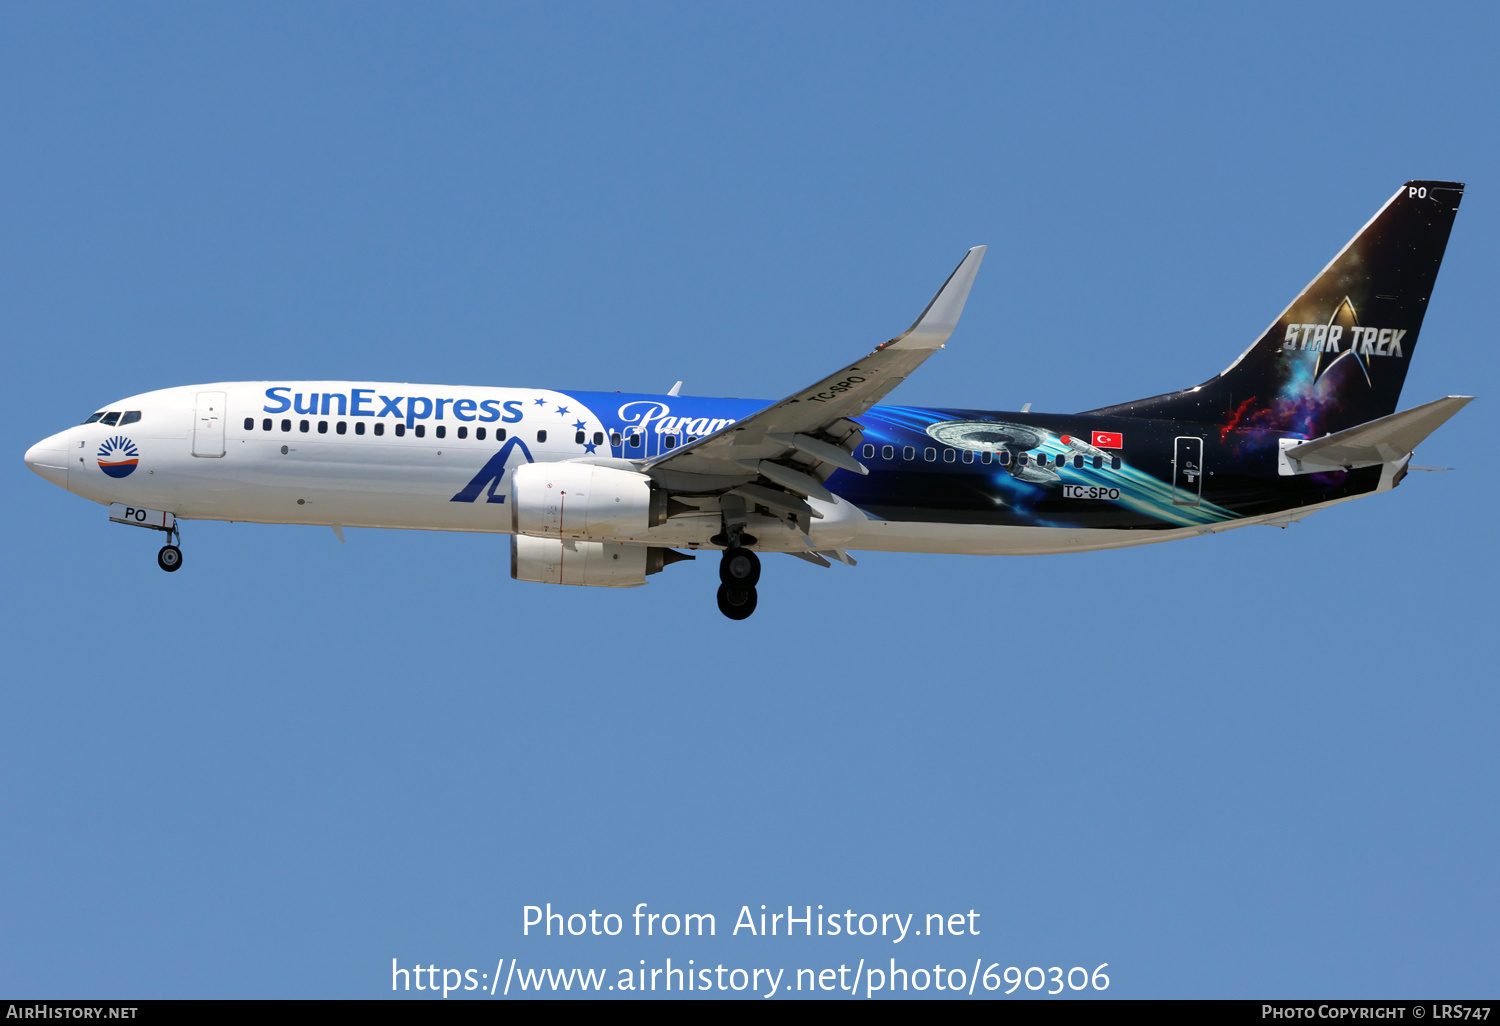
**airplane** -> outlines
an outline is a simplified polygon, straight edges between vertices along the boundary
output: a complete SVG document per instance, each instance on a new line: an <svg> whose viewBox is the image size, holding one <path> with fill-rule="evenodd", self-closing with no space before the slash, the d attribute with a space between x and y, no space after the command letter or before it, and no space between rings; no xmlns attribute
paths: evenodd
<svg viewBox="0 0 1500 1026"><path fill-rule="evenodd" d="M1194 387L1079 413L1051 414L877 405L953 335L986 249L971 248L911 328L838 371L775 402L667 394L633 394L355 381L258 381L182 385L118 400L28 449L25 464L49 482L109 508L109 520L166 533L157 564L170 573L182 568L181 521L192 519L331 526L341 542L345 526L509 534L512 578L525 582L629 588L697 552L719 552L718 608L739 621L755 611L762 554L780 552L823 567L854 563L853 550L1010 555L1090 551L1188 538L1253 524L1285 526L1322 509L1398 486L1412 467L1413 450L1473 397L1452 395L1397 413L1397 403L1464 187L1458 183L1414 180L1402 186L1248 349L1219 375Z"/></svg>

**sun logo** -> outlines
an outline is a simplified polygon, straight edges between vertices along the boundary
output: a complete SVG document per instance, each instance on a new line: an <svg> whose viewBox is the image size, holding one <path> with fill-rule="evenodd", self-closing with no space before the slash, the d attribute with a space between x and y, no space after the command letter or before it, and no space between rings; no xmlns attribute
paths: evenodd
<svg viewBox="0 0 1500 1026"><path fill-rule="evenodd" d="M111 478L123 478L131 474L136 468L139 462L137 449L133 442L123 436L113 436L100 445L97 456L99 468Z"/></svg>

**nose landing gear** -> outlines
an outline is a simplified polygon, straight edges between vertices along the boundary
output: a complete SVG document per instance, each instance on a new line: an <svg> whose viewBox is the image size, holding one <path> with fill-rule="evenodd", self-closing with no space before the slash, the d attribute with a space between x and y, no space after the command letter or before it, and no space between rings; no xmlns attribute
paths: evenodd
<svg viewBox="0 0 1500 1026"><path fill-rule="evenodd" d="M111 522L144 528L165 533L167 543L159 550L157 560L159 567L165 572L174 572L181 567L182 561L180 526L176 517L172 512L127 505L123 503L112 503L109 508L109 518Z"/></svg>
<svg viewBox="0 0 1500 1026"><path fill-rule="evenodd" d="M160 549L157 557L159 566L163 571L174 572L182 566L182 554L180 548L173 544L167 544Z"/></svg>
<svg viewBox="0 0 1500 1026"><path fill-rule="evenodd" d="M179 570L182 564L183 558L180 546L181 539L180 528L175 517L164 516L162 519L169 525L155 528L165 533L167 543L159 550L157 558L158 565L162 570L170 573Z"/></svg>

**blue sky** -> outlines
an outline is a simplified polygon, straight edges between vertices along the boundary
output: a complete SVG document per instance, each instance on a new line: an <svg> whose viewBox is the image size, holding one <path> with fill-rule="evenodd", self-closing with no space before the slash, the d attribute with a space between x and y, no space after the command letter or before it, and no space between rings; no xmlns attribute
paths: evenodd
<svg viewBox="0 0 1500 1026"><path fill-rule="evenodd" d="M10 393L3 435L5 676L0 774L0 991L17 996L382 996L393 957L443 968L636 966L640 960L821 968L859 960L1110 967L1112 996L1446 996L1489 993L1499 949L1493 506L1494 322L1497 14L1492 6L726 5L31 5L0 10L0 320ZM553 588L511 582L503 538L412 533L189 523L181 574L155 569L155 541L26 471L24 448L118 397L167 385L234 379L352 378L636 391L777 398L904 329L969 245L991 246L959 331L893 398L913 405L1077 411L1203 381L1239 353L1404 180L1469 182L1402 404L1458 393L1482 397L1421 448L1417 462L1459 468L1294 524L1130 551L1017 559L864 554L857 569L768 558L756 617L737 625L716 612L712 563L677 565L634 592ZM741 905L906 913L980 911L981 936L889 941L725 937ZM522 906L549 902L563 910L715 912L712 940L521 937Z"/></svg>

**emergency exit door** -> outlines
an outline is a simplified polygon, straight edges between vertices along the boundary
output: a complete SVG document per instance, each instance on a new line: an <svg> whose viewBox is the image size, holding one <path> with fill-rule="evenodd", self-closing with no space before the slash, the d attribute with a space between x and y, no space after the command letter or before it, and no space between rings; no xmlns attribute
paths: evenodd
<svg viewBox="0 0 1500 1026"><path fill-rule="evenodd" d="M198 457L222 457L225 453L224 409L226 401L226 392L203 392L197 394L194 426L192 440L192 455Z"/></svg>
<svg viewBox="0 0 1500 1026"><path fill-rule="evenodd" d="M1173 465L1173 504L1178 505L1199 505L1201 498L1203 475L1203 441L1201 437L1183 436L1175 438Z"/></svg>

